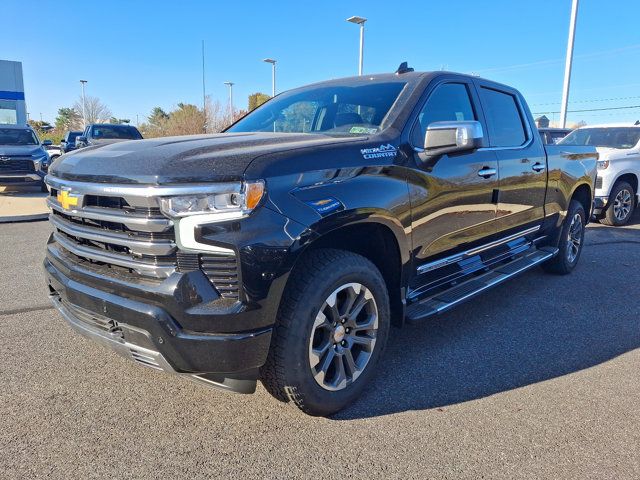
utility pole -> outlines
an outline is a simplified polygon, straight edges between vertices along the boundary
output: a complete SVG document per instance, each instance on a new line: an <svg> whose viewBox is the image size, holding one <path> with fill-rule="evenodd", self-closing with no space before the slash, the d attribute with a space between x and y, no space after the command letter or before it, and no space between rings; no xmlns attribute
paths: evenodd
<svg viewBox="0 0 640 480"><path fill-rule="evenodd" d="M571 17L570 21L568 41L566 57L564 78L561 109L560 118L561 128L566 128L566 121L570 84L574 44L575 32L577 17L579 0L573 0L572 3Z"/></svg>
<svg viewBox="0 0 640 480"><path fill-rule="evenodd" d="M202 82L203 104L203 113L206 109L206 100L205 81L205 52L204 54L205 48L205 43L203 39L202 41Z"/></svg>
<svg viewBox="0 0 640 480"><path fill-rule="evenodd" d="M360 77L363 73L363 61L364 39L364 25L367 20L366 18L354 16L347 19L348 22L360 25L360 34L359 57L359 65L358 74Z"/></svg>
<svg viewBox="0 0 640 480"><path fill-rule="evenodd" d="M85 85L87 82L87 80L80 80L82 90L82 94L83 122L83 127L86 128L86 123L87 125L86 118L86 108L85 89Z"/></svg>
<svg viewBox="0 0 640 480"><path fill-rule="evenodd" d="M228 81L223 83L229 87L229 105L230 121L233 122L234 115L233 98L233 88L234 82L233 82Z"/></svg>

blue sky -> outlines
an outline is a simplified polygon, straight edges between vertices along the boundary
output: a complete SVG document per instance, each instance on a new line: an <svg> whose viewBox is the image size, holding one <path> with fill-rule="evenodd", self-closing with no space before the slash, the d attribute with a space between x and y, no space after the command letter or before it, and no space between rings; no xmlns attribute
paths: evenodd
<svg viewBox="0 0 640 480"><path fill-rule="evenodd" d="M446 69L479 75L512 85L523 91L534 113L559 111L571 0L460 0L378 1L358 2L326 0L313 2L299 1L133 1L105 0L94 2L66 1L2 0L2 41L0 45L0 59L23 61L27 105L32 118L53 121L59 107L72 105L80 93L79 79L88 79L87 94L99 97L117 117L143 120L155 105L169 110L179 102L202 103L201 41L205 39L206 87L211 97L226 103L227 91L223 81L233 80L236 107L245 107L247 94L257 91L271 92L271 67L260 61L267 56L278 60L278 91L327 78L357 74L358 27L344 20L353 14L369 18L366 25L364 73L393 71L402 60L419 70ZM580 0L570 110L640 105L640 37L636 23L640 17L639 0ZM584 120L589 123L637 120L640 116L640 109L569 113L569 121Z"/></svg>

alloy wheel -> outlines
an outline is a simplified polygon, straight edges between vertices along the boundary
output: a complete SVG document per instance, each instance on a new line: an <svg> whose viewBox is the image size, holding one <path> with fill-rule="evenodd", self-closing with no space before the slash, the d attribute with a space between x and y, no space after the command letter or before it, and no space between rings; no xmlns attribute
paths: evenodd
<svg viewBox="0 0 640 480"><path fill-rule="evenodd" d="M572 264L578 256L583 237L583 233L584 227L582 217L578 212L573 216L568 232L568 239L567 260Z"/></svg>
<svg viewBox="0 0 640 480"><path fill-rule="evenodd" d="M334 290L325 301L317 314L312 328L309 345L309 364L313 377L322 388L333 391L342 390L354 382L362 373L368 364L374 351L378 327L378 309L373 295L369 289L360 283L348 283Z"/></svg>
<svg viewBox="0 0 640 480"><path fill-rule="evenodd" d="M621 189L616 196L614 200L613 209L615 218L619 221L623 221L627 218L630 213L632 205L632 194L626 189Z"/></svg>

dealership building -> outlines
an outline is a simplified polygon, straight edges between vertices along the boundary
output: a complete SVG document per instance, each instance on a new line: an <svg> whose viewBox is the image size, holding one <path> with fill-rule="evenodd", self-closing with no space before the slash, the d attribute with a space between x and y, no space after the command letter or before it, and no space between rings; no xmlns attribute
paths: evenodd
<svg viewBox="0 0 640 480"><path fill-rule="evenodd" d="M27 124L27 118L21 62L0 60L0 124Z"/></svg>

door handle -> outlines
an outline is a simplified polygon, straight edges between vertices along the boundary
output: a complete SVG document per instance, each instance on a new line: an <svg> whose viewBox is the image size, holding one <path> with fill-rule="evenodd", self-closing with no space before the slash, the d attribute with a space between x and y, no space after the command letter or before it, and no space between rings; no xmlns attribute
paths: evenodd
<svg viewBox="0 0 640 480"><path fill-rule="evenodd" d="M494 168L483 167L482 169L478 171L478 176L485 178L485 179L497 174L497 170Z"/></svg>
<svg viewBox="0 0 640 480"><path fill-rule="evenodd" d="M544 164L537 162L532 166L532 169L537 172L541 172L542 171L546 168Z"/></svg>

